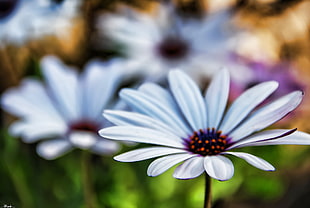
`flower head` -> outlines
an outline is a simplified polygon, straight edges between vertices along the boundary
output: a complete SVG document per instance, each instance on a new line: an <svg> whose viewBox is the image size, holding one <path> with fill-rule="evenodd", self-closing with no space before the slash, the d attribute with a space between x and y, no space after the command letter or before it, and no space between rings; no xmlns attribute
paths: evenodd
<svg viewBox="0 0 310 208"><path fill-rule="evenodd" d="M82 74L78 74L77 71L63 64L56 57L48 56L41 61L42 70L46 83L44 84L37 80L28 78L22 81L21 86L7 90L2 97L1 103L3 109L20 118L20 119L11 125L9 130L13 135L22 137L23 141L28 143L37 142L43 140L38 144L37 151L39 155L46 159L54 159L64 154L75 147L83 149L87 149L98 154L111 154L118 150L118 143L101 138L98 134L98 130L103 127L110 125L110 123L102 117L102 110L108 108L113 108L116 102L112 98L118 86L121 73L121 69L95 61L88 64Z"/></svg>
<svg viewBox="0 0 310 208"><path fill-rule="evenodd" d="M212 68L221 66L223 62L228 61L228 56L233 47L235 40L232 35L238 30L231 25L228 20L232 17L232 12L227 10L205 16L201 19L180 17L171 5L159 5L154 15L138 12L131 9L122 10L123 14L106 14L101 16L98 20L98 31L112 40L124 46L124 53L129 60L135 60L141 64L134 73L138 73L146 75L146 79L151 80L161 79L166 76L167 71L173 68L178 67L183 69L192 75L195 74L209 76L215 72ZM206 69L206 64L213 66Z"/></svg>
<svg viewBox="0 0 310 208"><path fill-rule="evenodd" d="M63 35L69 28L72 24L72 19L78 14L78 7L80 4L80 0L67 0L56 6L49 1L45 0L2 0L0 3L0 45L3 45L8 42L10 43L21 44L28 40L46 35Z"/></svg>
<svg viewBox="0 0 310 208"><path fill-rule="evenodd" d="M148 83L144 84L137 90L125 89L120 92L120 97L137 112L113 111L109 110L104 112L104 117L119 126L115 126L100 130L100 136L114 140L122 140L153 144L158 146L138 149L116 156L116 160L124 162L130 162L143 160L151 158L160 157L151 163L147 172L149 176L157 176L178 163L184 162L175 169L174 177L182 179L194 178L206 171L208 175L219 180L228 180L233 176L234 168L230 159L225 155L232 155L243 159L257 168L268 171L273 171L274 167L266 161L248 153L231 151L236 148L251 146L290 144L310 145L310 135L295 130L280 129L260 131L262 130L280 119L297 107L302 99L303 94L300 90L292 92L268 104L258 107L265 99L277 89L278 83L274 81L263 82L247 90L236 99L226 111L229 89L229 72L223 68L215 77L210 84L203 98L198 87L186 74L177 70L169 72L168 78L171 90L166 90L155 84Z"/></svg>

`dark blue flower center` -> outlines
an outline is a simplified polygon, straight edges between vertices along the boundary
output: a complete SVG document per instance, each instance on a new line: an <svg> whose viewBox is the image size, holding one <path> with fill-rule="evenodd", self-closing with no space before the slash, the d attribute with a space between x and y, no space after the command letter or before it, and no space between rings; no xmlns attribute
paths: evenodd
<svg viewBox="0 0 310 208"><path fill-rule="evenodd" d="M18 1L19 0L0 0L0 20L5 18L9 16L15 9L17 5Z"/></svg>
<svg viewBox="0 0 310 208"><path fill-rule="evenodd" d="M170 36L169 36L163 40L158 46L157 50L159 55L163 58L167 60L173 61L176 60L181 59L186 57L189 51L189 47L188 43L184 40L178 37Z"/></svg>
<svg viewBox="0 0 310 208"><path fill-rule="evenodd" d="M82 121L78 121L71 123L70 128L71 131L77 130L80 131L86 131L90 132L97 133L100 128L98 124L94 122L86 120L80 120Z"/></svg>
<svg viewBox="0 0 310 208"><path fill-rule="evenodd" d="M214 128L210 129L209 128L204 130L200 129L199 131L195 131L192 136L191 136L186 140L187 150L196 154L199 154L203 156L210 155L216 155L224 151L227 147L227 137L226 135L222 135L222 131L216 131Z"/></svg>

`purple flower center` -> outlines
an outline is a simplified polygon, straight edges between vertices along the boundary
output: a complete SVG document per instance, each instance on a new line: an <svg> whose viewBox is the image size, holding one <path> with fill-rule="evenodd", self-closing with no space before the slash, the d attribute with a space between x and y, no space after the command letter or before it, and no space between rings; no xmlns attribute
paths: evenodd
<svg viewBox="0 0 310 208"><path fill-rule="evenodd" d="M0 3L0 20L7 17L13 12L17 5L18 1L19 0L1 0Z"/></svg>
<svg viewBox="0 0 310 208"><path fill-rule="evenodd" d="M216 131L213 127L212 129L208 128L204 130L200 129L199 131L195 131L192 136L189 137L186 141L187 150L196 154L199 154L203 156L210 155L216 155L222 152L227 148L228 144L227 137L226 135L222 135L222 131Z"/></svg>
<svg viewBox="0 0 310 208"><path fill-rule="evenodd" d="M80 120L82 121L79 121L71 123L70 128L71 131L77 130L78 131L86 131L90 132L97 133L100 128L98 124L94 122L85 120Z"/></svg>
<svg viewBox="0 0 310 208"><path fill-rule="evenodd" d="M158 45L157 50L159 55L165 59L174 61L175 60L181 59L187 56L187 55L189 51L189 47L188 43L184 40L183 39L176 37L170 36L166 38Z"/></svg>

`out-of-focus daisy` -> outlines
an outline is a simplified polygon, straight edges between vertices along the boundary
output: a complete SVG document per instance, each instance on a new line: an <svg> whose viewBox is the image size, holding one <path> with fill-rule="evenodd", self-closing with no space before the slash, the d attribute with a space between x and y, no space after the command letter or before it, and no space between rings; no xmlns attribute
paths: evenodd
<svg viewBox="0 0 310 208"><path fill-rule="evenodd" d="M42 18L34 19L31 25L34 37L40 37L43 35L55 35L59 37L65 37L69 34L69 30L71 29L74 24L74 18L77 18L80 14L80 9L82 2L81 0L64 0L60 1L42 0L38 0L40 4L43 8L41 11Z"/></svg>
<svg viewBox="0 0 310 208"><path fill-rule="evenodd" d="M64 35L72 24L72 18L77 15L80 2L80 0L67 0L57 5L46 0L0 0L0 45L5 45L6 42L17 44L21 44L30 39L40 37L43 35Z"/></svg>
<svg viewBox="0 0 310 208"><path fill-rule="evenodd" d="M229 61L228 57L231 49L235 42L235 38L231 38L236 30L229 21L232 16L231 11L227 10L205 16L201 19L190 18L186 18L178 16L171 6L164 5L160 5L156 11L155 15L138 12L128 8L121 11L121 14L107 14L103 15L98 18L98 28L99 32L115 42L120 43L124 48L124 52L127 58L137 60L140 64L136 72L146 75L149 79L156 80L164 77L169 69L179 67L194 76L199 77L202 75L209 76L215 72L217 68L221 67L223 63ZM241 67L236 68L232 66L232 70L244 70L243 74L246 76L246 70Z"/></svg>
<svg viewBox="0 0 310 208"><path fill-rule="evenodd" d="M65 65L55 57L48 56L42 59L41 65L46 84L44 84L37 80L28 78L22 81L21 86L7 90L2 97L1 103L3 109L20 118L20 119L11 125L9 131L16 136L21 136L24 142L30 143L42 140L38 145L37 150L38 154L46 159L54 159L64 154L75 147L83 149L87 149L95 153L102 154L111 154L118 150L119 146L116 142L101 138L98 134L98 130L111 124L102 117L103 109L115 106L115 101L112 99L119 84L122 69L117 68L97 61L93 61L88 64L82 74L78 74L76 70Z"/></svg>
<svg viewBox="0 0 310 208"><path fill-rule="evenodd" d="M239 96L225 112L229 91L229 74L227 70L220 71L211 82L204 98L195 83L183 72L177 70L169 72L170 91L164 89L157 85L149 83L143 84L138 90L128 89L121 90L120 97L137 112L116 111L110 110L104 113L105 117L118 126L111 127L100 130L99 134L105 138L154 144L160 146L143 148L124 153L115 157L116 161L131 162L160 157L152 162L149 166L147 172L149 176L158 176L176 164L184 162L175 169L174 178L187 179L196 177L206 171L209 176L218 180L228 180L233 176L234 167L227 155L232 155L243 159L253 166L266 171L272 171L276 169L265 160L247 153L231 151L237 147L289 144L310 145L310 135L296 130L280 129L260 131L279 120L298 106L302 99L303 94L300 90L292 92L264 106L256 107L278 88L277 81L264 82L249 89Z"/></svg>

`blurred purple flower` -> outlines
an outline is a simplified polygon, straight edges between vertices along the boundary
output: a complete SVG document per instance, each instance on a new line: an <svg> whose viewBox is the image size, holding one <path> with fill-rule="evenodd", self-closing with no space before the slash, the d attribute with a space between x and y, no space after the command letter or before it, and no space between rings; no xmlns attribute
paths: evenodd
<svg viewBox="0 0 310 208"><path fill-rule="evenodd" d="M275 80L280 84L279 88L276 93L273 94L273 97L281 96L295 90L299 90L303 91L305 89L305 85L300 78L297 78L296 68L294 68L292 64L288 62L268 63L269 62L257 61L241 60L240 63L248 66L249 73L250 75L245 78L241 81L232 80L231 87L231 94L232 100L238 96L245 90L259 83L266 81Z"/></svg>
<svg viewBox="0 0 310 208"><path fill-rule="evenodd" d="M19 120L13 123L9 129L10 133L16 136L20 136L24 142L31 143L41 141L37 147L37 153L45 159L54 159L61 156L75 147L89 150L95 153L102 154L111 154L118 150L119 146L116 142L101 138L98 134L99 129L110 125L110 123L102 117L103 109L116 107L117 99L113 100L114 95L120 81L122 69L118 68L115 64L110 65L95 61L90 62L81 75L74 69L64 65L60 60L52 56L48 56L42 59L41 66L46 83L44 84L35 79L29 78L23 80L21 86L7 90L3 95L1 100L2 108L8 112L19 117Z"/></svg>

